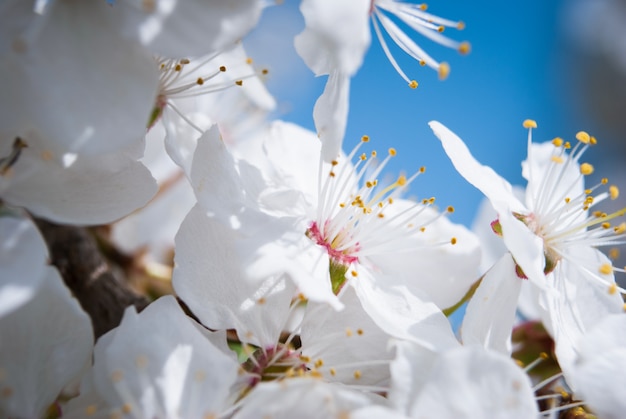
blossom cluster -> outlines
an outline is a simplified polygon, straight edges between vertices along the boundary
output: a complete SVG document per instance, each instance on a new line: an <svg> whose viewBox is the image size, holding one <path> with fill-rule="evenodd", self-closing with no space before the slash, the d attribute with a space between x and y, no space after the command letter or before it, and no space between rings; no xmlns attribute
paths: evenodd
<svg viewBox="0 0 626 419"><path fill-rule="evenodd" d="M471 44L451 39L445 29L461 31L465 24L428 13L426 5L397 0L301 0L305 29L294 39L295 49L312 72L328 80L312 111L316 132L269 117L276 103L264 83L269 70L256 68L244 49L246 36L269 5L263 0L39 1L6 0L0 8L0 102L0 418L379 418L449 418L620 417L626 409L626 320L623 289L614 278L626 271L613 264L626 233L625 210L603 212L602 201L619 199L619 189L605 178L593 186L585 181L595 168L582 157L598 140L582 130L574 138L532 142L537 122L525 119L528 153L521 166L526 188L516 187L474 158L461 138L436 120L429 123L434 135L422 141L439 141L457 171L489 200L473 231L449 220L455 208L430 197L408 199L428 177L424 166L390 178L386 168L398 151L365 134L352 149L343 146L349 111L350 81L363 63L373 32L393 68L411 89L417 87L391 53L395 46L445 79L451 66L432 57L417 43L422 36L466 55ZM104 261L91 271L81 270L70 279L69 267L57 261L42 223L79 228L96 238ZM76 290L92 288L115 265L150 302L141 310L128 304L116 325L100 332L94 301L109 307L117 294L85 297ZM65 241L60 253L70 255L77 251L75 242ZM458 331L451 326L450 316L463 316Z"/></svg>

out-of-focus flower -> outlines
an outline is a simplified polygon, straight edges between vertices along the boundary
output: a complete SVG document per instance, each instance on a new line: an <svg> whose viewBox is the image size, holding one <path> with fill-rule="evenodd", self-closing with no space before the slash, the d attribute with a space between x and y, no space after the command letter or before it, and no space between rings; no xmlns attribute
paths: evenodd
<svg viewBox="0 0 626 419"><path fill-rule="evenodd" d="M528 129L528 158L523 164L523 175L527 180L525 204L514 195L511 185L492 170L476 161L460 138L438 122L429 123L459 173L487 196L499 217L492 225L495 232L501 236L511 255L504 255L484 278L468 308L464 324L464 334L475 335L470 339L489 341L502 350L510 333L521 282L520 278L527 278L538 287L538 297L546 326L555 339L557 355L562 366L572 361L575 340L606 314L623 311L623 301L620 294L626 292L615 284L613 268L608 258L595 247L623 243L626 224L611 225L611 221L624 214L625 210L610 214L590 210L602 200L619 196L617 187L609 186L606 179L591 187L585 188L583 178L593 172L593 166L579 161L587 147L596 143L595 138L584 132L579 132L574 146L558 137L550 143L532 144L531 130L537 126L534 121L526 120L523 125Z"/></svg>
<svg viewBox="0 0 626 419"><path fill-rule="evenodd" d="M40 418L61 394L65 387L74 383L87 368L91 358L93 339L91 320L72 296L62 280L56 268L49 266L43 267L39 261L33 261L34 268L42 271L40 282L29 300L9 313L4 312L0 319L0 393L0 417L19 417ZM31 248L23 252L19 257L37 256L37 249ZM21 277L15 287L23 287L33 278ZM33 238L25 237L16 237L14 234L13 239L23 241ZM33 274L32 270L22 270L22 274ZM3 286L1 290L4 295L7 288ZM32 231L25 231L27 236L32 235ZM2 234L3 240L8 238Z"/></svg>
<svg viewBox="0 0 626 419"><path fill-rule="evenodd" d="M393 15L418 33L445 46L456 48L462 53L468 53L470 48L467 42L459 43L451 40L441 34L446 26L456 27L461 30L465 24L440 18L425 12L425 5L408 3L392 0L359 0L338 4L330 0L304 0L301 4L301 10L305 19L305 30L295 38L296 50L316 76L329 75L324 92L315 104L314 117L317 133L323 143L322 152L323 159L328 163L336 158L340 152L346 126L348 111L350 79L361 66L365 52L370 44L370 36L369 22L370 18L381 45L392 65L407 82L411 88L416 88L418 83L407 76L397 63L390 51L380 28L381 25L398 46L422 65L427 65L436 69L441 79L446 78L450 70L448 64L438 62L432 58L407 35L387 15Z"/></svg>
<svg viewBox="0 0 626 419"><path fill-rule="evenodd" d="M109 417L190 418L197 417L211 417L227 410L231 403L231 388L237 379L239 367L226 346L224 333L208 334L184 314L173 296L165 296L153 303L138 315L133 306L127 309L120 325L99 339L94 350L94 364L81 383L81 395L70 401L64 416L78 418L105 414Z"/></svg>
<svg viewBox="0 0 626 419"><path fill-rule="evenodd" d="M392 364L392 386L388 395L393 406L411 418L421 418L425 412L434 417L443 418L530 418L537 417L538 411L530 378L513 360L499 353L486 350L478 346L452 347L440 354L428 354L408 343L398 343L397 348L398 356Z"/></svg>

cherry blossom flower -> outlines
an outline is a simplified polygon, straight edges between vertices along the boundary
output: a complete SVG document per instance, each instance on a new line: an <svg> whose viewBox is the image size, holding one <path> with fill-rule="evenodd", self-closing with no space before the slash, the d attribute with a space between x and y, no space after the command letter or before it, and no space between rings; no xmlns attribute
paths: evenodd
<svg viewBox="0 0 626 419"><path fill-rule="evenodd" d="M369 19L374 29L384 51L393 66L411 88L416 88L418 84L415 80L410 80L397 63L388 47L381 30L381 26L399 47L422 65L427 65L437 70L441 79L446 78L450 70L448 63L440 63L433 59L389 18L388 14L393 15L418 33L445 46L458 49L462 53L468 53L470 48L467 42L459 43L451 40L441 34L445 27L463 28L465 24L440 18L425 12L426 8L424 4L415 4L392 0L359 0L341 4L328 0L302 0L301 9L305 19L305 30L295 38L296 50L316 76L328 75L328 80L324 91L315 104L314 113L315 127L323 145L322 152L324 161L329 162L337 157L341 149L348 116L350 79L360 67L365 53L370 43Z"/></svg>
<svg viewBox="0 0 626 419"><path fill-rule="evenodd" d="M596 143L595 138L584 132L578 132L575 146L557 137L551 143L533 144L531 133L536 126L534 121L526 120L523 125L528 129L528 158L523 164L523 175L527 180L525 203L516 197L510 184L488 167L482 165L475 160L461 139L435 120L430 124L456 168L467 180L485 194L498 214L498 220L492 224L494 231L501 236L510 253L503 256L485 276L474 297L469 304L463 328L464 337L504 350L510 332L522 278L527 278L536 286L544 323L556 341L556 352L562 366L570 363L575 355L575 342L590 327L606 315L624 310L621 295L626 291L616 285L613 272L619 271L597 247L622 243L626 224L610 225L612 220L624 214L624 209L612 214L590 210L606 198L617 198L619 190L605 179L595 186L585 188L583 178L593 172L593 165L581 162L581 156L588 147Z"/></svg>
<svg viewBox="0 0 626 419"><path fill-rule="evenodd" d="M182 418L193 417L207 417L226 411L230 406L231 387L236 383L239 367L226 346L224 333L208 334L183 313L174 297L166 296L154 302L138 315L132 306L127 309L120 325L99 339L94 350L94 365L81 384L81 395L68 403L64 417L83 417L103 414L118 417Z"/></svg>

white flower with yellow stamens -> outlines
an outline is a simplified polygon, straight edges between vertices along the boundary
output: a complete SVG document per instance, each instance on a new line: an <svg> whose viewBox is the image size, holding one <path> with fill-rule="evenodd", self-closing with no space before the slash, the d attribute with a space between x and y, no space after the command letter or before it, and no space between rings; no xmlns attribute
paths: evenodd
<svg viewBox="0 0 626 419"><path fill-rule="evenodd" d="M396 0L356 0L340 3L330 0L302 0L301 9L305 19L305 30L295 38L296 50L316 76L329 75L328 80L324 91L316 103L314 110L315 127L323 145L322 154L325 161L330 162L339 154L345 131L348 110L350 79L360 68L371 38L369 24L370 20L386 55L396 70L411 88L416 88L418 83L408 77L395 60L382 34L381 26L399 47L422 65L426 65L437 70L441 79L446 78L450 70L449 64L436 61L408 36L387 15L393 15L418 33L442 45L456 49L463 54L467 54L470 49L469 43L453 41L441 34L445 27L455 27L462 30L465 24L440 18L425 12L426 5L401 2Z"/></svg>
<svg viewBox="0 0 626 419"><path fill-rule="evenodd" d="M511 185L492 170L476 161L460 138L438 122L429 123L458 172L487 196L498 215L498 220L492 224L494 231L501 236L510 253L504 255L486 275L468 307L463 327L464 340L476 341L500 349L506 348L522 278L527 278L537 286L538 302L543 312L544 322L554 338L559 362L564 366L575 356L574 342L590 327L607 314L622 311L624 289L615 284L613 269L609 260L597 247L623 243L626 224L611 225L612 221L626 213L626 208L609 215L592 209L595 205L608 198L616 199L619 191L604 178L598 185L585 189L583 178L593 172L593 166L581 161L581 156L589 146L596 143L595 138L584 132L577 133L578 144L573 145L557 137L551 143L533 144L531 134L537 123L528 119L523 126L528 129L528 158L523 164L523 175L527 180L525 202L521 202L512 191ZM493 310L498 310L499 316L493 316Z"/></svg>

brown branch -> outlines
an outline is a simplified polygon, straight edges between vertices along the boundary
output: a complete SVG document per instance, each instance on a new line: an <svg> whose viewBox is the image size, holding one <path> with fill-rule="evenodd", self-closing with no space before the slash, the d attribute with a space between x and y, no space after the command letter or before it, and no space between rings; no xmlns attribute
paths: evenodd
<svg viewBox="0 0 626 419"><path fill-rule="evenodd" d="M96 338L117 326L120 322L126 307L133 305L140 311L149 303L147 299L134 292L124 280L124 275L104 258L99 249L96 241L87 229L80 227L59 225L40 219L34 219L46 241L50 252L51 264L57 267L66 284L91 318Z"/></svg>

